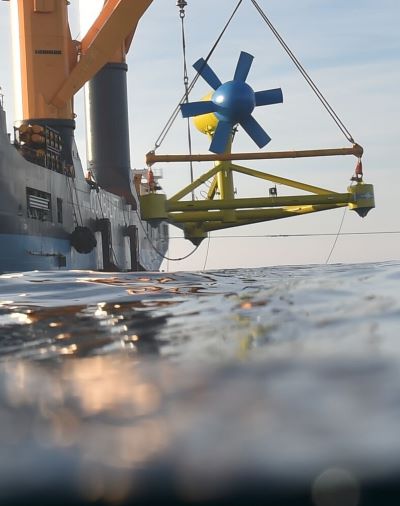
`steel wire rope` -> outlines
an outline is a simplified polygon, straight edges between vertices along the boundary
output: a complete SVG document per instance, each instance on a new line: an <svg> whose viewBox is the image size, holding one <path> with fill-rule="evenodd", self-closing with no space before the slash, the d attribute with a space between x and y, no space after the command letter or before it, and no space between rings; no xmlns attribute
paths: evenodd
<svg viewBox="0 0 400 506"><path fill-rule="evenodd" d="M112 243L111 241L111 248L110 246L111 254L112 259L113 257L115 267L116 267L119 272L123 272L123 268L122 270L120 266ZM103 209L100 196L98 189L96 189L96 195L98 202L102 218L103 219L105 219L105 215ZM108 206L111 207L110 200L107 199L107 195L103 194L106 202L107 204L108 202ZM123 207L122 212L123 216L125 225L126 227L126 222L124 209Z"/></svg>
<svg viewBox="0 0 400 506"><path fill-rule="evenodd" d="M181 8L179 12L181 23L182 50L183 58L183 79L185 91L185 102L188 103L189 101L189 81L187 67L186 46L185 23L184 24L185 16L185 11L186 1L178 1L177 5ZM190 125L190 118L187 118L187 133L189 155L193 154L192 153L192 141ZM190 180L192 184L194 180L193 163L192 161L189 162L190 172ZM191 193L193 201L195 197L193 189Z"/></svg>
<svg viewBox="0 0 400 506"><path fill-rule="evenodd" d="M101 201L100 197L99 192L96 192L100 210L103 220L105 217L103 210Z"/></svg>
<svg viewBox="0 0 400 506"><path fill-rule="evenodd" d="M328 264L331 257L336 246L338 239L340 235L341 231L344 221L346 214L348 208L346 207L345 206L344 210L339 227L333 243L331 249L327 258L326 259L325 264Z"/></svg>
<svg viewBox="0 0 400 506"><path fill-rule="evenodd" d="M205 258L202 271L205 271L208 258L209 252L210 242L211 238L211 234L209 232L208 236L208 240L207 245Z"/></svg>
<svg viewBox="0 0 400 506"><path fill-rule="evenodd" d="M198 249L199 245L195 246L195 248L185 256L177 258L172 258L167 256L159 251L158 249L153 243L148 235L137 210L135 211L138 217L139 222L148 241L150 245L154 250L160 257L169 261L180 261L185 259L191 256Z"/></svg>
<svg viewBox="0 0 400 506"><path fill-rule="evenodd" d="M186 90L185 93L177 105L174 109L162 130L160 134L156 140L154 145L153 152L155 152L161 145L173 124L180 111L180 105L184 102L186 94ZM205 63L207 63L212 55L232 20L241 4L244 0L239 0L239 1L221 32L217 38L210 51L205 59ZM190 93L200 76L201 69L197 73L191 82L188 86L188 93Z"/></svg>
<svg viewBox="0 0 400 506"><path fill-rule="evenodd" d="M114 261L115 266L119 272L123 272L124 271L119 265L119 264L112 240L112 234L110 244L111 255ZM111 195L107 192L105 195L105 200L108 205L109 208L113 207L112 206L111 199ZM124 208L122 211L125 227L126 225L125 217L124 212ZM104 214L103 217L104 219Z"/></svg>
<svg viewBox="0 0 400 506"><path fill-rule="evenodd" d="M279 42L306 81L338 127L349 142L355 145L355 140L351 134L337 114L305 69L286 43L275 27L265 13L261 8L256 0L250 0Z"/></svg>
<svg viewBox="0 0 400 506"><path fill-rule="evenodd" d="M327 237L336 236L337 232L333 233L316 233L274 234L256 234L252 235L248 234L239 235L213 235L213 238L217 239L234 238L293 238L293 237L297 238L304 237L302 238L315 237ZM341 233L341 236L374 235L396 235L400 234L400 230L396 230L392 231L383 231L361 232L345 232ZM173 240L178 239L184 239L184 237L178 236L168 238Z"/></svg>
<svg viewBox="0 0 400 506"><path fill-rule="evenodd" d="M76 199L76 203L78 210L79 215L80 217L82 227L83 225L83 220L81 211L79 202L78 191L76 185L75 180L73 177L72 186L74 190Z"/></svg>
<svg viewBox="0 0 400 506"><path fill-rule="evenodd" d="M77 201L76 206L78 209L79 214L80 218L80 225L79 224L79 222L75 207L74 197L73 194L71 181L69 176L66 176L67 180L67 186L69 190L71 201L72 208L75 221L76 225L78 226L83 226L83 222L79 206L79 201L78 203L77 194L76 197Z"/></svg>
<svg viewBox="0 0 400 506"><path fill-rule="evenodd" d="M77 190L76 186L74 181L73 187L74 187L77 202L77 206L80 218L81 224L82 227L83 225L83 221L78 199ZM117 258L112 243L111 244L111 252L115 262L114 264L119 271L122 271L118 264ZM71 194L73 209L75 220L78 223L74 205L73 201L72 192L70 185L68 184ZM98 193L97 195L98 199L102 216L103 216L104 219L104 214L102 208L100 200Z"/></svg>
<svg viewBox="0 0 400 506"><path fill-rule="evenodd" d="M137 209L135 209L135 212L137 216L139 222L144 233L146 238L153 249L160 257L168 261L180 261L185 259L191 256L198 248L200 244L195 247L191 252L186 255L182 257L176 258L172 258L167 256L159 251L159 249L154 245L147 232L145 228L142 220ZM139 201L139 194L136 188L136 194ZM140 250L139 252L139 257L140 255Z"/></svg>

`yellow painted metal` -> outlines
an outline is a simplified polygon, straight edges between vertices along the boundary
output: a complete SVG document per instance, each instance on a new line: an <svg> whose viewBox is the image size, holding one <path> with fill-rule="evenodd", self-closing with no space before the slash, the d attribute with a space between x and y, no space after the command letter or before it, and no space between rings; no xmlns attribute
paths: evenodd
<svg viewBox="0 0 400 506"><path fill-rule="evenodd" d="M183 228L184 234L185 239L190 240L194 245L198 245L207 237L208 233L201 224L193 223L185 223ZM176 226L180 226L178 223Z"/></svg>
<svg viewBox="0 0 400 506"><path fill-rule="evenodd" d="M283 197L274 197L243 198L212 200L186 201L173 202L165 201L166 209L169 213L187 211L208 211L230 209L248 209L278 207L293 207L307 205L315 205L319 204L330 205L342 204L345 202L350 202L352 198L352 193L332 193L328 195L303 195Z"/></svg>
<svg viewBox="0 0 400 506"><path fill-rule="evenodd" d="M201 185L209 180L209 179L217 174L219 170L219 166L215 166L215 167L207 172L185 187L180 191L170 198L169 201L177 201L191 193L195 189Z"/></svg>
<svg viewBox="0 0 400 506"><path fill-rule="evenodd" d="M258 214L257 218L246 219L242 218L233 223L228 223L213 221L205 222L202 226L205 234L208 232L240 226L286 218L318 212L324 211L346 206L348 204L339 204L335 206L325 205L306 206L281 209L263 210L266 212Z"/></svg>
<svg viewBox="0 0 400 506"><path fill-rule="evenodd" d="M210 185L209 189L207 193L207 199L210 200L214 199L215 196L218 188L218 184L217 177L215 176L212 181Z"/></svg>
<svg viewBox="0 0 400 506"><path fill-rule="evenodd" d="M355 185L348 188L348 190L353 197L353 201L349 203L349 208L356 211L361 217L365 217L369 210L375 207L374 192L373 185L360 182Z"/></svg>
<svg viewBox="0 0 400 506"><path fill-rule="evenodd" d="M349 187L347 193L339 193L327 189L234 164L228 160L217 162L214 167L175 195L171 199L165 200L165 210L168 221L183 229L186 237L196 245L211 231L319 212L349 205L363 217L374 205L372 185L367 185L360 181L356 185ZM235 172L266 181L300 190L309 193L306 195L277 196L246 198L235 198L233 176ZM181 200L186 197L196 188L213 178L205 200ZM153 215L159 217L163 213L151 209L147 206L145 215L148 220Z"/></svg>
<svg viewBox="0 0 400 506"><path fill-rule="evenodd" d="M228 152L221 154L198 154L191 155L187 154L181 155L177 154L171 155L156 155L153 151L146 154L146 164L151 165L157 162L181 162L221 161L248 160L280 159L291 158L323 157L328 156L346 156L351 155L360 158L363 153L363 149L359 144L355 144L350 148L338 148L320 149L298 150L289 151L269 152L233 153Z"/></svg>
<svg viewBox="0 0 400 506"><path fill-rule="evenodd" d="M202 230L208 230L208 222L221 222L221 225L225 222L229 222L234 226L240 226L242 221L246 224L263 221L269 221L297 215L308 214L314 212L346 206L348 203L339 203L341 204L318 205L290 206L285 208L271 209L247 209L234 211L234 220L230 222L226 219L225 211L187 211L179 213L168 213L168 219L173 223L185 224L191 222L201 224ZM223 225L217 228L225 228Z"/></svg>
<svg viewBox="0 0 400 506"><path fill-rule="evenodd" d="M201 133L209 135L213 133L218 125L218 119L213 112L207 114L203 114L193 117L193 122L195 126ZM212 99L213 92L209 93L200 100L207 101Z"/></svg>
<svg viewBox="0 0 400 506"><path fill-rule="evenodd" d="M217 186L220 196L220 200L234 199L234 190L233 177L230 162L223 162L215 164L219 170L217 174Z"/></svg>
<svg viewBox="0 0 400 506"><path fill-rule="evenodd" d="M296 188L307 192L314 193L320 195L332 194L336 193L330 190L318 187L297 181L266 173L252 169L241 166L235 164L231 167L237 172L251 176L257 178L266 180L274 183Z"/></svg>
<svg viewBox="0 0 400 506"><path fill-rule="evenodd" d="M219 193L219 201L229 201L234 200L235 196L233 176L231 168L231 163L228 161L221 162L216 162L215 166L220 169L216 176L217 182L217 189ZM227 208L223 213L223 221L231 222L236 219L235 215L234 208Z"/></svg>
<svg viewBox="0 0 400 506"><path fill-rule="evenodd" d="M223 154L189 155L156 155L152 152L147 154L146 161L149 166L156 162L214 161L214 167L165 202L167 221L183 229L186 238L198 245L211 231L319 212L349 205L363 216L373 205L373 193L371 184L365 191L359 189L360 184L349 188L347 193L340 193L313 185L263 172L232 163L234 160L253 159L275 159L326 156L351 155L361 157L364 149L355 143L351 148L339 148L312 150L253 153L231 153L231 141L227 148ZM238 173L255 178L307 192L307 195L257 197L253 198L235 198L233 174ZM212 136L217 123L213 114L199 115L195 121L196 126L201 132ZM202 184L212 179L207 194L207 198L202 200L182 200ZM148 220L153 212L159 217L160 213L149 209L145 214ZM210 94L202 100L210 100Z"/></svg>
<svg viewBox="0 0 400 506"><path fill-rule="evenodd" d="M166 197L164 194L148 193L150 194L140 196L140 210L142 219L147 220L154 220L167 219L168 216L166 210Z"/></svg>

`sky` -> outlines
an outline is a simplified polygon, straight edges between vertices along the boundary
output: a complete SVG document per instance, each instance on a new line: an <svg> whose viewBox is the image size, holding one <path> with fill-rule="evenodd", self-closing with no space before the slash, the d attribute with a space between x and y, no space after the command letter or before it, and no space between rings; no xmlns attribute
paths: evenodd
<svg viewBox="0 0 400 506"><path fill-rule="evenodd" d="M353 211L340 209L211 233L191 256L182 261L165 260L161 269L171 271L334 263L376 262L400 259L400 230L398 200L400 177L397 149L400 139L400 37L398 29L400 22L400 2L396 0L352 0L258 0L258 2L356 140L364 149L363 163L366 182L374 184L376 207L363 220ZM257 108L253 114L273 139L266 150L315 149L350 146L291 62L249 0L243 0L236 15L209 62L223 82L232 78L240 51L250 52L255 57L247 80L254 90L282 87L284 104ZM129 66L128 83L132 167L143 169L145 154L151 150L184 91L182 48L179 13L175 0L155 0L139 23L127 62ZM252 162L242 161L241 165L345 193L356 164L355 157L326 158ZM187 0L185 21L187 62L190 80L196 75L192 65L199 57L206 57L237 3L237 0ZM8 2L0 2L0 78L10 130L14 119ZM161 164L163 189L169 197L191 181L188 164ZM188 153L186 120L178 117L157 153ZM267 196L269 184L243 176L234 179L238 197ZM171 241L168 256L172 259L180 258L193 251L193 245L183 239L180 230L170 226ZM77 127L76 135L82 160L85 161L83 92L76 97ZM257 151L256 147L244 131L238 130L232 151ZM208 138L192 128L192 152L206 154L209 145ZM71 27L73 38L81 36L76 14L78 0L71 0ZM210 89L200 78L191 94L191 101L200 100ZM195 177L209 169L210 164L194 164ZM278 186L279 195L294 194L293 190ZM205 187L195 195L200 199Z"/></svg>

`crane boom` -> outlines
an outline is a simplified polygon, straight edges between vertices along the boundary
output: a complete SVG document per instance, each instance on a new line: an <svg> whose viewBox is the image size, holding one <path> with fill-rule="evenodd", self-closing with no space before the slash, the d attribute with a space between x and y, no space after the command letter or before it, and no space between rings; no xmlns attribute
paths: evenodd
<svg viewBox="0 0 400 506"><path fill-rule="evenodd" d="M113 57L120 47L125 44L126 39L133 37L138 22L153 0L135 0L108 0L97 18L80 43L80 58L51 101L60 110L68 100Z"/></svg>
<svg viewBox="0 0 400 506"><path fill-rule="evenodd" d="M114 59L119 50L123 52L133 35L141 17L153 0L107 0L97 18L80 43L72 40L70 32L67 9L69 2L52 0L11 0L14 41L17 48L18 70L20 75L21 115L20 119L25 121L40 118L65 119L74 119L73 104L73 95L109 61Z"/></svg>

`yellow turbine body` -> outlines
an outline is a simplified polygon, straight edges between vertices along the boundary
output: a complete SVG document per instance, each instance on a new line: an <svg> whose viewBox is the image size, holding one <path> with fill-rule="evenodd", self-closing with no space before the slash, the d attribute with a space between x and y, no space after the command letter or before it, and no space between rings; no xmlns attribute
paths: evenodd
<svg viewBox="0 0 400 506"><path fill-rule="evenodd" d="M196 116L193 117L193 122L195 126L201 133L209 135L213 134L216 128L219 120L213 112L205 114ZM204 101L210 101L214 92L211 92L205 96L200 100Z"/></svg>

